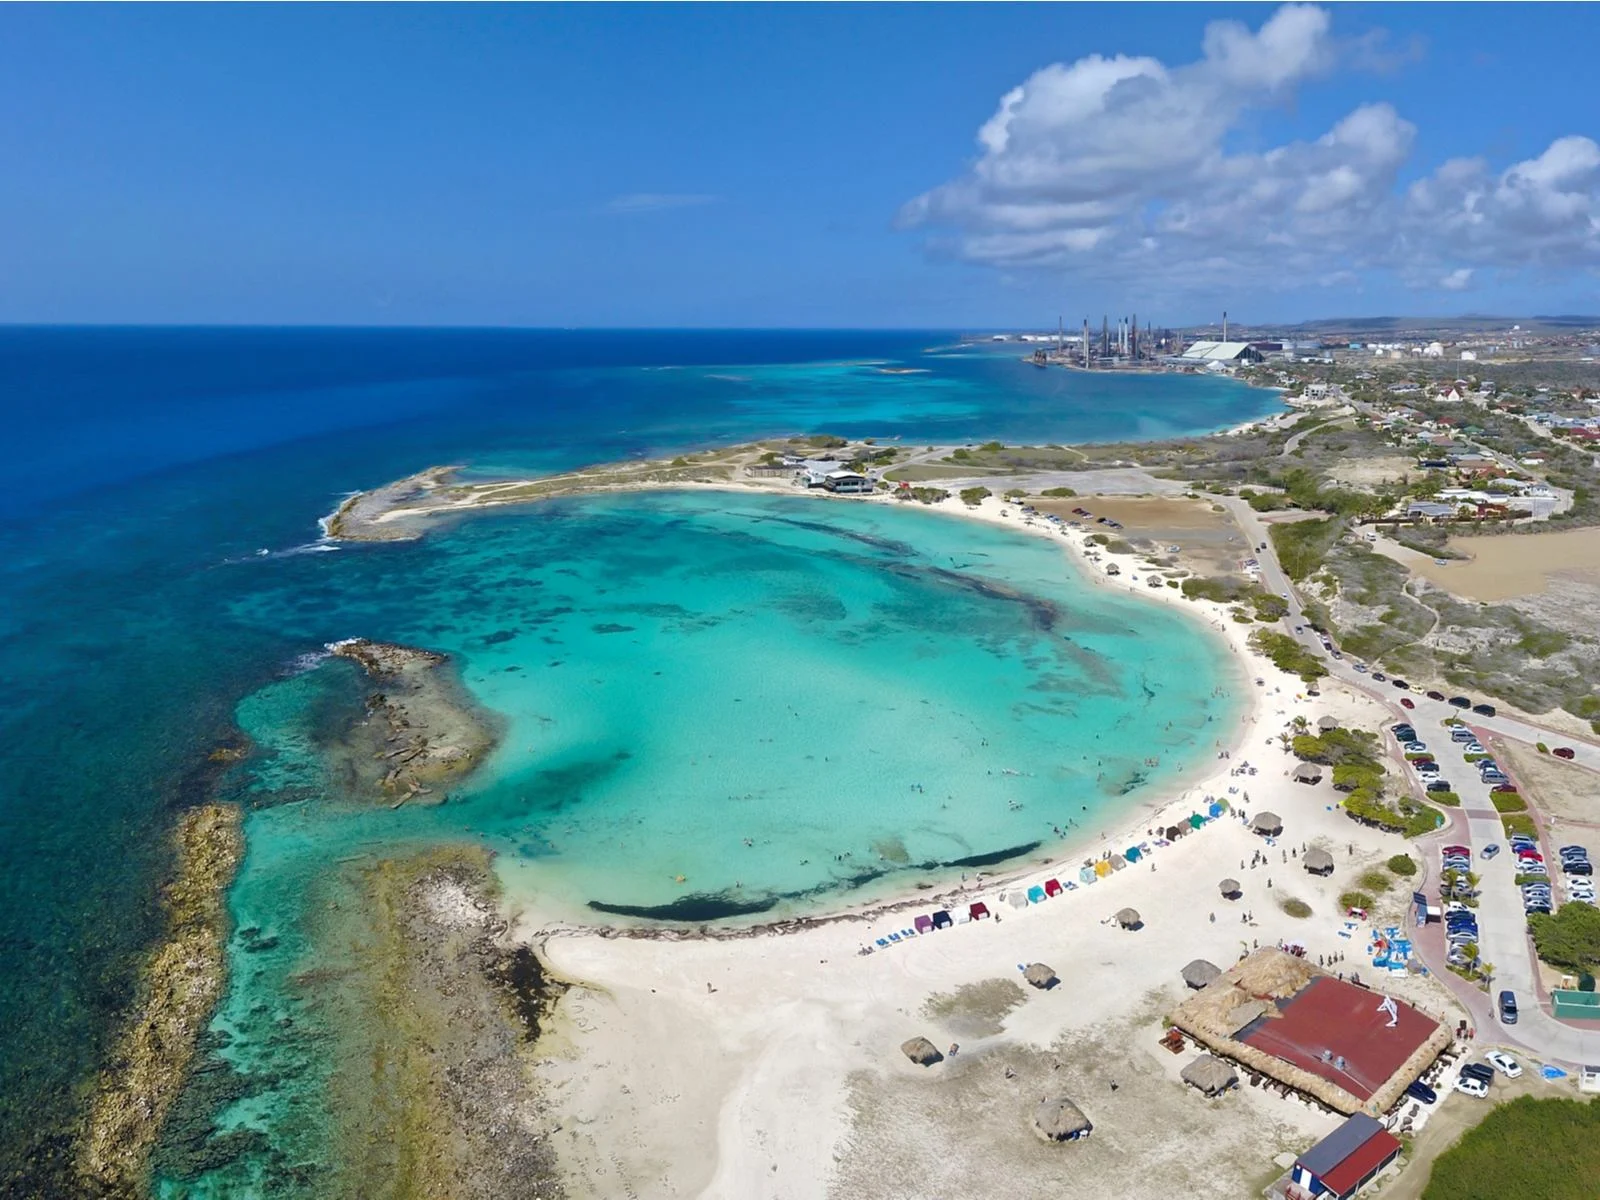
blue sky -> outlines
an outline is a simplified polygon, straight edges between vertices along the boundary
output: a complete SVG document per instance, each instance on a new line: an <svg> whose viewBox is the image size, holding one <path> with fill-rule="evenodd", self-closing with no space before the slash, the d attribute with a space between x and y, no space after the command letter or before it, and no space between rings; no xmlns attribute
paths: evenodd
<svg viewBox="0 0 1600 1200"><path fill-rule="evenodd" d="M1239 320L1289 320L1332 315L1600 312L1600 94L1592 61L1600 20L1592 6L892 6L860 7L94 6L0 7L0 321L86 322L999 327L1131 312L1178 325L1208 319L1224 306Z"/></svg>

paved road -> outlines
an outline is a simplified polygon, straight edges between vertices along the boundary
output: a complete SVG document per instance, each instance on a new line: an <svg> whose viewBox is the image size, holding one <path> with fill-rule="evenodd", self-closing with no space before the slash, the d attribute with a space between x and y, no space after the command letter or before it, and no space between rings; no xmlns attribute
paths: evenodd
<svg viewBox="0 0 1600 1200"><path fill-rule="evenodd" d="M1474 729L1526 742L1573 747L1576 761L1600 772L1600 746L1542 728L1521 718L1474 714L1357 672L1348 659L1324 659L1332 677L1387 704L1396 716L1412 723L1423 741L1435 751L1442 770L1460 796L1475 866L1481 877L1478 915L1481 958L1495 966L1493 990L1511 989L1519 998L1519 1021L1515 1027L1500 1026L1490 999L1469 1005L1483 1030L1493 1023L1497 1039L1519 1044L1543 1058L1572 1066L1600 1062L1600 1030L1579 1029L1559 1022L1538 1007L1535 962L1519 891L1514 884L1515 858L1505 848L1504 828L1475 767L1464 762L1459 746L1451 742L1442 722L1448 717L1466 718ZM1303 606L1276 559L1265 522L1244 500L1227 496L1220 500L1233 515L1249 541L1260 564L1263 586L1289 599L1288 627L1304 626ZM1296 636L1311 650L1323 654L1319 636L1307 626ZM1558 857L1548 845L1543 849L1547 863L1556 863L1551 887L1560 888ZM1435 880L1439 875L1439 846L1449 839L1433 839L1440 843L1429 848ZM1480 851L1491 843L1503 847L1497 858L1484 860ZM1406 710L1397 703L1403 695L1415 706ZM1445 963L1430 964L1441 971Z"/></svg>

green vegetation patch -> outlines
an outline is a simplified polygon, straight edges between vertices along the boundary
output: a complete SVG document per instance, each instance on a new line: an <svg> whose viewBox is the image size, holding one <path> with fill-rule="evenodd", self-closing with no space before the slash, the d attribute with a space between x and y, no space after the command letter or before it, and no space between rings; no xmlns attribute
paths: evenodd
<svg viewBox="0 0 1600 1200"><path fill-rule="evenodd" d="M1530 836L1537 836L1537 830L1533 819L1524 814L1508 814L1502 816L1502 824L1507 837L1519 834Z"/></svg>
<svg viewBox="0 0 1600 1200"><path fill-rule="evenodd" d="M1309 683L1327 675L1327 670L1320 659L1304 647L1291 636L1266 629L1257 629L1250 636L1251 644L1268 656L1279 669L1298 676L1304 681Z"/></svg>
<svg viewBox="0 0 1600 1200"><path fill-rule="evenodd" d="M1338 899L1342 909L1358 908L1363 910L1370 909L1373 905L1373 897L1365 892L1352 890L1342 893Z"/></svg>
<svg viewBox="0 0 1600 1200"><path fill-rule="evenodd" d="M1586 904L1573 903L1564 905L1554 914L1535 913L1530 915L1528 922L1539 958L1550 965L1580 973L1595 973L1600 970L1600 909Z"/></svg>
<svg viewBox="0 0 1600 1200"><path fill-rule="evenodd" d="M988 489L980 486L961 490L959 494L960 498L966 505L974 507L993 494Z"/></svg>
<svg viewBox="0 0 1600 1200"><path fill-rule="evenodd" d="M1280 908L1285 914L1298 919L1310 918L1313 911L1310 905L1303 901L1295 898L1288 898L1280 901Z"/></svg>
<svg viewBox="0 0 1600 1200"><path fill-rule="evenodd" d="M1374 869L1364 872L1357 881L1360 888L1379 895L1391 886L1392 880L1384 871Z"/></svg>
<svg viewBox="0 0 1600 1200"><path fill-rule="evenodd" d="M1492 793L1491 800L1497 812L1504 814L1525 812L1528 806L1525 800L1517 793Z"/></svg>
<svg viewBox="0 0 1600 1200"><path fill-rule="evenodd" d="M1415 875L1418 869L1418 863L1408 855L1398 854L1388 859L1386 865L1391 873L1400 877L1409 877Z"/></svg>
<svg viewBox="0 0 1600 1200"><path fill-rule="evenodd" d="M1041 496L1049 498L1075 498L1078 494L1073 488L1061 486L1046 489L1040 493Z"/></svg>
<svg viewBox="0 0 1600 1200"><path fill-rule="evenodd" d="M1269 533L1283 569L1295 581L1306 579L1321 566L1326 555L1344 530L1344 521L1334 517L1321 520L1310 520L1271 525Z"/></svg>

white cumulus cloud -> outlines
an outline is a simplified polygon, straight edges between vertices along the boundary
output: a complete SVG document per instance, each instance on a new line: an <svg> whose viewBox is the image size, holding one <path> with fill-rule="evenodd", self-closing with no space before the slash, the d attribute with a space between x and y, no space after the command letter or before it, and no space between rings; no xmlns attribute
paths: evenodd
<svg viewBox="0 0 1600 1200"><path fill-rule="evenodd" d="M1009 268L1067 266L1088 277L1159 280L1170 293L1230 271L1234 280L1274 286L1347 276L1352 270L1393 270L1417 285L1459 290L1470 285L1475 267L1600 266L1600 146L1587 137L1561 137L1539 156L1495 172L1480 159L1452 160L1402 191L1397 183L1411 160L1419 131L1387 102L1362 103L1319 136L1253 151L1231 148L1253 112L1283 105L1301 85L1327 72L1365 43L1336 40L1327 10L1309 4L1287 4L1254 30L1232 21L1208 25L1197 61L1172 66L1152 58L1096 54L1043 67L1002 97L995 113L977 132L978 155L963 174L910 200L898 214L901 227L936 231L929 243L971 261Z"/></svg>

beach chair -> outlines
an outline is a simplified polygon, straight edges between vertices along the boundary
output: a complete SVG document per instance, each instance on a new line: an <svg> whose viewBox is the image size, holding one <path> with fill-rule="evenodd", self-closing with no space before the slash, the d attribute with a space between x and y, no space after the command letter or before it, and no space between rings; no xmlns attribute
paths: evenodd
<svg viewBox="0 0 1600 1200"><path fill-rule="evenodd" d="M889 943L886 938L876 938L875 945L879 947L887 947Z"/></svg>
<svg viewBox="0 0 1600 1200"><path fill-rule="evenodd" d="M901 939L901 935L896 932L890 932L887 936L889 943L898 943Z"/></svg>

